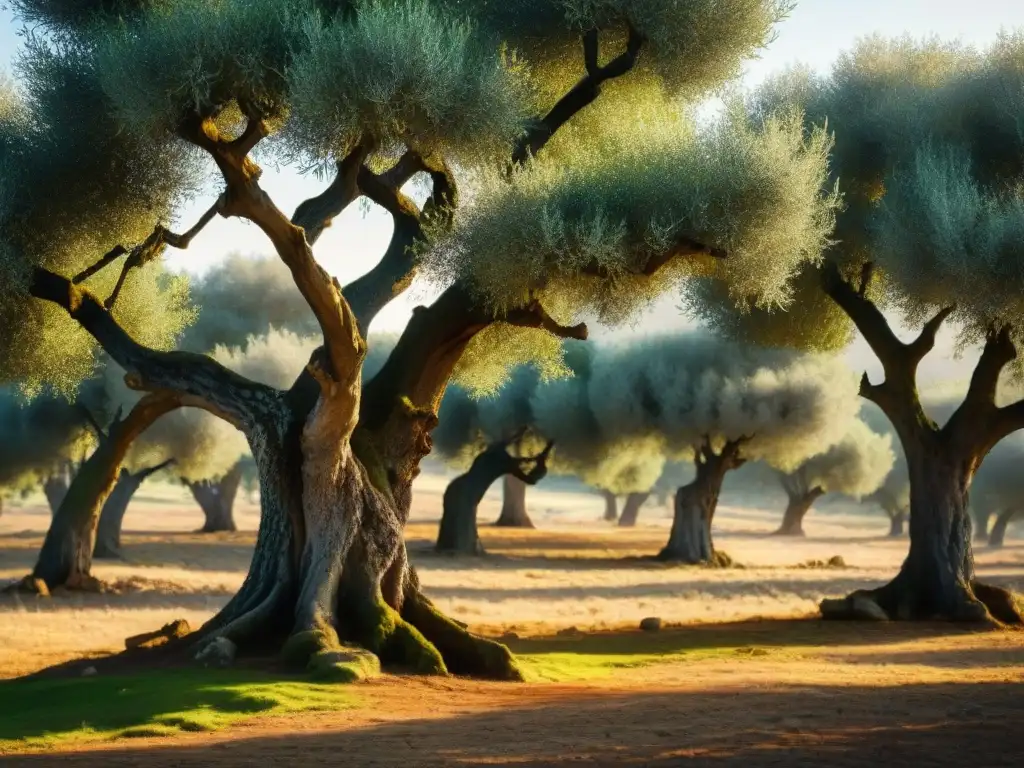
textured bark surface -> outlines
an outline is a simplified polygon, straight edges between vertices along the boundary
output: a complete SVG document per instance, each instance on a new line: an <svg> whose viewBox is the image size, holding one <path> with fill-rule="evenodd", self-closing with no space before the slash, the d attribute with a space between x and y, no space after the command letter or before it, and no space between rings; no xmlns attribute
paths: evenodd
<svg viewBox="0 0 1024 768"><path fill-rule="evenodd" d="M997 406L995 399L1000 373L1018 355L1007 326L991 327L964 400L942 428L933 422L924 411L917 392L916 375L920 362L934 347L937 332L954 307L944 308L925 324L917 338L907 344L894 335L884 315L867 296L873 272L871 264L864 265L858 289L830 261L822 269L823 289L851 318L882 364L885 379L876 385L863 375L859 394L879 406L894 427L906 455L910 485L910 550L899 573L889 584L874 590L860 590L844 598L821 601L821 613L827 618L918 619L1016 623L1024 622L1016 597L1005 590L980 583L975 578L971 539L972 529L968 498L971 481L985 456L1004 436L1024 427L1024 400L1006 407Z"/></svg>
<svg viewBox="0 0 1024 768"><path fill-rule="evenodd" d="M1014 507L1003 510L996 518L988 537L988 545L992 547L1000 547L1004 545L1005 536L1008 525L1018 515L1019 509Z"/></svg>
<svg viewBox="0 0 1024 768"><path fill-rule="evenodd" d="M121 558L121 535L124 517L131 501L141 484L151 475L163 469L172 462L168 461L159 465L133 472L122 466L115 484L103 505L97 528L93 557L99 559Z"/></svg>
<svg viewBox="0 0 1024 768"><path fill-rule="evenodd" d="M525 489L527 485L533 485L545 476L547 471L546 460L551 448L551 443L536 457L516 457L509 454L508 450L512 440L494 442L475 459L469 470L451 481L445 491L443 499L443 510L436 547L439 552L479 555L484 554L477 527L477 511L479 504L492 484L501 477L510 476L519 482L523 491L522 503L525 516ZM531 463L534 465L530 470L524 468Z"/></svg>
<svg viewBox="0 0 1024 768"><path fill-rule="evenodd" d="M640 509L650 496L650 492L644 493L632 493L628 494L624 503L622 513L619 519L618 523L620 527L634 527L637 521Z"/></svg>
<svg viewBox="0 0 1024 768"><path fill-rule="evenodd" d="M96 531L102 508L117 479L121 464L133 440L157 419L180 404L177 398L161 395L147 395L136 404L124 420L116 417L106 434L99 434L99 446L82 464L71 483L64 499L52 520L32 574L34 578L41 579L51 588L61 585L72 587L89 583Z"/></svg>
<svg viewBox="0 0 1024 768"><path fill-rule="evenodd" d="M617 500L615 494L606 490L601 490L600 493L605 502L604 514L602 520L609 522L614 522L618 519Z"/></svg>
<svg viewBox="0 0 1024 768"><path fill-rule="evenodd" d="M745 460L739 455L746 438L741 438L727 442L720 453L715 453L708 441L695 452L696 477L691 483L678 489L675 500L673 522L668 543L658 555L658 560L691 564L724 564L728 558L715 552L711 532L711 527L725 473L742 465Z"/></svg>
<svg viewBox="0 0 1024 768"><path fill-rule="evenodd" d="M502 527L535 528L529 516L526 505L526 494L527 484L514 475L506 474L503 478L503 503L500 515L494 525Z"/></svg>
<svg viewBox="0 0 1024 768"><path fill-rule="evenodd" d="M237 530L233 517L234 504L242 477L241 464L237 464L219 480L211 481L185 482L204 514L204 524L198 532L207 533Z"/></svg>

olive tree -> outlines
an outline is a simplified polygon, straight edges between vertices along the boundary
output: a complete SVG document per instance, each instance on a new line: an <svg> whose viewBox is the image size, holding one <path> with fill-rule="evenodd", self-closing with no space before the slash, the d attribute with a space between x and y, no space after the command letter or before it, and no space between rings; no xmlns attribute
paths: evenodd
<svg viewBox="0 0 1024 768"><path fill-rule="evenodd" d="M775 533L779 535L803 536L803 520L815 501L826 493L839 493L859 499L875 491L881 486L894 463L895 457L891 450L891 436L876 433L860 419L852 422L843 438L826 450L811 457L793 471L780 473L780 480L789 498L781 526Z"/></svg>
<svg viewBox="0 0 1024 768"><path fill-rule="evenodd" d="M773 79L749 99L748 112L755 123L785 104L804 109L808 127L826 124L836 137L832 178L845 200L822 268L802 282L808 291L791 302L788 320L770 321L756 311L741 319L721 302L709 314L729 317L728 327L757 339L770 328L775 338L840 338L855 329L875 353L883 370L882 381L861 380L861 395L878 406L892 423L906 458L910 485L910 551L897 577L887 585L821 604L826 616L885 616L902 619L943 618L971 621L1022 621L1012 595L977 581L973 565L968 493L974 474L994 445L1024 425L1024 401L1000 396L998 383L1004 370L1020 368L1016 350L1022 326L1021 239L1024 217L1020 183L1024 169L1024 136L1018 128L1024 90L1024 37L1013 33L981 52L951 42L869 39L840 58L829 75L818 78L798 69ZM933 348L938 330L947 321L957 324L963 344L979 343L982 350L965 396L947 421L937 423L922 405L916 369ZM722 290L703 286L690 303L694 313L714 304ZM893 330L893 318L921 331L906 342ZM822 304L820 290L835 306Z"/></svg>
<svg viewBox="0 0 1024 768"><path fill-rule="evenodd" d="M330 664L340 639L363 646L384 661L423 671L519 677L508 651L440 614L420 589L401 537L420 461L430 450L438 405L453 374L501 370L487 361L558 350L557 337L585 337L584 315L615 322L633 316L652 297L721 261L720 277L760 302L780 302L791 273L820 253L831 225L836 198L821 192L829 143L823 130L805 136L799 118L784 114L757 127L730 117L709 128L693 127L675 99L699 97L736 75L742 62L767 43L786 6L778 0L621 1L598 5L559 0L518 6L474 2L259 0L58 3L16 0L22 16L47 28L17 67L27 95L1 124L0 254L4 283L0 344L23 349L30 334L60 321L89 357L94 339L125 371L128 384L144 394L135 409L204 408L244 433L260 473L261 523L248 577L234 598L196 633L173 644L202 655L279 643L291 663ZM156 259L165 248L185 248L214 216L242 218L263 232L316 318L322 344L286 390L251 380L207 355L168 350L180 324L149 322L162 286ZM344 288L318 265L313 251L323 230L348 204L364 196L390 213L396 226L381 262ZM438 298L416 310L378 374L362 382L367 332L377 312L407 288L417 271L435 280ZM286 216L259 183L264 156L328 174L323 190ZM168 226L175 203L197 187L219 191L214 204L180 233ZM60 367L72 351L41 342L32 346L51 366L6 366L4 376L37 376ZM421 207L400 190L415 173L429 178L431 192ZM518 346L499 343L507 336L527 340Z"/></svg>
<svg viewBox="0 0 1024 768"><path fill-rule="evenodd" d="M998 547L1003 546L1008 525L1021 517L1021 511L1024 507L1024 483L1022 469L1024 457L1024 439L1019 435L1013 435L998 444L979 471L972 488L971 503L979 517L994 518L985 538L989 546Z"/></svg>
<svg viewBox="0 0 1024 768"><path fill-rule="evenodd" d="M601 432L624 439L655 441L664 457L691 459L697 472L694 480L676 492L672 532L659 559L689 563L712 563L726 558L716 556L710 530L724 476L749 460L762 460L779 469L793 470L805 459L841 438L858 411L855 381L840 361L830 357L751 347L720 341L700 332L650 338L596 357L588 395ZM562 409L554 408L544 433L559 444Z"/></svg>

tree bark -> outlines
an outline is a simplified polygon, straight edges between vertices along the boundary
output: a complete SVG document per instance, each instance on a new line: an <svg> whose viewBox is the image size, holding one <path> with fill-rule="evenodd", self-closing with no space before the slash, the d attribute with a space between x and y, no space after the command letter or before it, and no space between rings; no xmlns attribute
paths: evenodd
<svg viewBox="0 0 1024 768"><path fill-rule="evenodd" d="M202 509L205 518L204 525L198 532L205 533L232 531L237 530L233 517L233 508L242 477L241 464L236 464L219 480L215 482L207 480L186 483L193 496Z"/></svg>
<svg viewBox="0 0 1024 768"><path fill-rule="evenodd" d="M815 487L799 495L790 495L781 526L773 533L777 535L801 537L805 535L802 525L803 520L817 499L825 493L821 487Z"/></svg>
<svg viewBox="0 0 1024 768"><path fill-rule="evenodd" d="M1017 355L1008 327L991 329L962 404L941 428L926 415L918 396L915 373L922 359L933 349L939 328L954 308L944 308L928 321L916 339L907 344L894 335L885 317L865 295L873 273L870 264L864 266L859 289L854 288L831 261L823 267L823 289L851 318L881 362L885 378L880 384L872 384L865 373L861 380L860 394L880 407L895 428L907 458L910 486L910 550L898 575L885 586L872 590L858 590L845 598L823 600L820 607L825 618L924 619L1014 623L1024 623L1024 617L1014 595L1006 590L977 582L974 571L968 493L975 472L993 446L1010 433L1024 427L1024 401L1005 407L996 406L995 397L1000 373Z"/></svg>
<svg viewBox="0 0 1024 768"><path fill-rule="evenodd" d="M67 495L71 476L70 468L66 466L62 466L57 472L47 477L43 484L43 490L51 511L52 516L56 514Z"/></svg>
<svg viewBox="0 0 1024 768"><path fill-rule="evenodd" d="M527 484L513 475L507 473L503 479L503 506L495 525L501 527L514 527L531 529L535 527L527 512L526 505L526 492Z"/></svg>
<svg viewBox="0 0 1024 768"><path fill-rule="evenodd" d="M1003 510L997 517L989 533L988 542L989 547L1003 547L1005 536L1008 525L1016 516L1019 510L1014 507Z"/></svg>
<svg viewBox="0 0 1024 768"><path fill-rule="evenodd" d="M172 463L171 459L157 466L133 472L122 466L116 482L103 505L96 531L96 540L92 556L97 559L116 559L121 557L121 535L124 516L133 497L145 479Z"/></svg>
<svg viewBox="0 0 1024 768"><path fill-rule="evenodd" d="M161 416L180 405L180 400L173 396L152 394L143 397L123 421L118 415L105 434L100 434L98 447L82 464L71 483L65 497L52 520L32 574L34 578L41 579L52 589L57 586L84 586L92 582L91 569L96 531L101 510L116 481L121 463L133 440Z"/></svg>
<svg viewBox="0 0 1024 768"><path fill-rule="evenodd" d="M476 458L468 471L452 480L445 491L443 499L443 512L436 547L439 552L473 555L483 555L484 550L477 531L477 508L490 486L500 477L511 475L521 482L524 491L526 486L535 484L547 473L546 460L551 447L550 442L543 452L533 457L514 457L507 453L511 440L494 442ZM523 464L536 463L529 473L523 469Z"/></svg>
<svg viewBox="0 0 1024 768"><path fill-rule="evenodd" d="M618 518L617 503L617 499L614 493L603 489L599 491L605 502L605 507L603 516L603 520L609 522L615 522Z"/></svg>
<svg viewBox="0 0 1024 768"><path fill-rule="evenodd" d="M627 495L618 524L621 527L634 527L637 521L639 512L642 506L650 496L650 492L640 493L633 492Z"/></svg>
<svg viewBox="0 0 1024 768"><path fill-rule="evenodd" d="M715 453L707 439L695 452L696 477L691 483L678 489L675 500L673 523L668 543L657 556L659 560L691 564L725 564L728 560L724 554L715 552L711 531L711 527L725 473L742 465L745 461L740 455L742 445L749 439L745 437L728 441L720 453Z"/></svg>

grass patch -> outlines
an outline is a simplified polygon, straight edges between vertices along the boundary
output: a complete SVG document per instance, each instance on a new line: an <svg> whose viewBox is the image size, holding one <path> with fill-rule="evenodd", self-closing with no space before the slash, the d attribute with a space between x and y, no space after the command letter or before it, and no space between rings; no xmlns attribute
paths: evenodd
<svg viewBox="0 0 1024 768"><path fill-rule="evenodd" d="M253 716L320 710L335 710L355 707L356 697L349 687L309 682L302 678L284 678L254 671L188 668L172 670L161 670L130 677L115 676L62 679L0 681L0 753L128 737L166 736L181 732L212 731Z"/></svg>
<svg viewBox="0 0 1024 768"><path fill-rule="evenodd" d="M704 625L668 629L652 633L633 630L585 633L574 635L516 639L508 643L528 681L570 682L607 678L625 670L665 663L706 661L712 659L732 659L743 660L784 653L789 656L811 653L843 642L839 629L819 621L773 621L760 623Z"/></svg>

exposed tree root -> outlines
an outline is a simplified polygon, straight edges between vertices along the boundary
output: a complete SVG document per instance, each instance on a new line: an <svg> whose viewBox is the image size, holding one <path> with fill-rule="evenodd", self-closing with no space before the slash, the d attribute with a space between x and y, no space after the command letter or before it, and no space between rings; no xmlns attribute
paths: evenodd
<svg viewBox="0 0 1024 768"><path fill-rule="evenodd" d="M969 587L962 585L954 599L946 601L947 609L934 608L934 601L925 601L920 592L907 585L902 573L888 585L872 590L858 590L843 598L822 600L819 608L824 619L885 621L890 620L946 620L959 622L989 624L997 626L1024 624L1024 609L1021 599L1008 590L974 580Z"/></svg>

